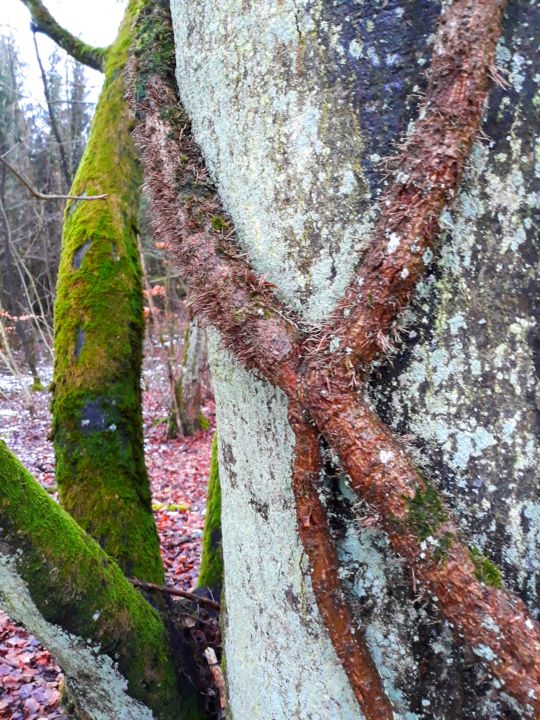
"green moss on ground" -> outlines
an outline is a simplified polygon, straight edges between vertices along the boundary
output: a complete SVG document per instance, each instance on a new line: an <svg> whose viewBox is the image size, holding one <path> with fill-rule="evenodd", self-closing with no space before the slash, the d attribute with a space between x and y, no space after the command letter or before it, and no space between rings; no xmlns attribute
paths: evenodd
<svg viewBox="0 0 540 720"><path fill-rule="evenodd" d="M58 482L62 504L120 565L126 573L144 580L162 583L164 576L144 461L140 381L144 328L140 261L137 242L141 171L131 136L132 118L125 99L126 89L123 75L133 34L134 22L148 0L131 0L116 40L107 52L104 85L97 108L89 141L71 191L77 195L109 194L107 201L93 202L74 201L67 204L55 310L55 354L53 420Z"/></svg>
<svg viewBox="0 0 540 720"><path fill-rule="evenodd" d="M221 494L219 476L217 438L215 434L213 441L211 463L209 478L205 520L203 535L201 564L198 581L198 587L209 587L218 598L223 584L223 563L221 529Z"/></svg>

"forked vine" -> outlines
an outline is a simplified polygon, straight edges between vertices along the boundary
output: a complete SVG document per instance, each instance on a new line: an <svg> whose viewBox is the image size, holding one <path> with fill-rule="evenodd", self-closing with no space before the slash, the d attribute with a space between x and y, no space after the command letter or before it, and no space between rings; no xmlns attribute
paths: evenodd
<svg viewBox="0 0 540 720"><path fill-rule="evenodd" d="M200 322L218 329L223 343L245 368L254 370L285 393L289 402L289 419L297 440L293 484L299 533L310 561L314 593L325 624L364 715L370 720L394 717L379 676L361 635L354 632L353 615L340 590L336 555L317 490L320 472L318 433L335 450L355 492L374 507L394 549L439 601L441 612L470 646L488 648L483 657L489 668L530 717L540 718L540 627L519 598L502 586L498 570L484 557L468 547L442 498L425 480L391 432L363 400L362 387L372 360L383 351L401 310L407 305L424 270L423 254L437 241L441 211L453 200L479 128L494 73L495 48L500 35L504 0L454 0L442 15L436 35L427 92L414 128L395 163L395 177L380 204L380 216L371 244L345 294L317 341L299 330L290 310L284 307L229 240L232 224L224 213L190 129L190 122L178 99L171 57L155 53L156 27L171 33L166 8L154 7L150 14L139 19L130 71L131 103L137 119L136 141L141 150L157 235L175 256L188 286L190 302Z"/></svg>

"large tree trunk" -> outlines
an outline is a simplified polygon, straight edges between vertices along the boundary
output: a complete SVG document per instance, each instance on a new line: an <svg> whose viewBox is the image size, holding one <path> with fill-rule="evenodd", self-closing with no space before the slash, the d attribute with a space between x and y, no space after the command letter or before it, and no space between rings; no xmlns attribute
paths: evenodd
<svg viewBox="0 0 540 720"><path fill-rule="evenodd" d="M96 111L88 144L72 188L72 195L109 193L106 202L72 202L67 205L55 308L55 353L53 423L56 457L56 470L62 504L120 565L129 576L160 583L164 577L144 460L142 429L140 380L144 329L140 262L137 242L141 173L137 155L131 139L133 121L125 99L124 73L135 19L146 3L131 0L116 41L104 54L105 83Z"/></svg>
<svg viewBox="0 0 540 720"><path fill-rule="evenodd" d="M256 271L276 286L278 294L310 324L324 321L353 275L352 256L368 246L376 217L375 202L385 185L386 166L379 161L392 154L413 120L440 6L420 0L377 3L308 1L199 3L171 0L175 27L180 94L193 123L193 129L242 244ZM386 420L397 429L453 507L468 540L503 566L505 581L533 608L537 606L540 524L532 430L535 408L530 295L533 269L532 194L533 51L530 29L535 25L532 6L516 2L508 10L497 62L509 73L510 87L493 92L483 128L492 141L478 140L457 202L443 217L446 236L441 257L424 256L430 271L418 291L399 352L390 368L382 366L373 373L371 394ZM317 609L297 529L291 480L294 443L283 393L238 366L212 335L211 352L218 412L226 605L225 646L231 717L235 720L265 718L356 719L362 716ZM490 649L480 646L466 651L389 546L387 535L374 529L369 505L353 504L346 481L328 453L326 499L340 548L341 574L398 718L495 719L522 717L474 663Z"/></svg>

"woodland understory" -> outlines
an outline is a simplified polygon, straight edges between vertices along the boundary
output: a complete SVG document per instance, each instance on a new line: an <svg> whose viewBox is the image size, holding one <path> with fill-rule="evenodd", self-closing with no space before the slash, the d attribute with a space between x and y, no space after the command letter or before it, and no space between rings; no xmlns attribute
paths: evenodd
<svg viewBox="0 0 540 720"><path fill-rule="evenodd" d="M134 28L126 78L129 102L135 121L134 137L143 164L145 188L151 203L156 239L168 246L186 283L191 311L202 325L217 328L223 344L245 368L266 379L285 393L296 444L293 479L298 531L310 564L313 589L322 618L364 717L368 720L389 720L394 717L392 706L361 632L356 632L353 613L340 586L337 557L320 493L321 444L334 450L356 496L373 507L373 515L421 588L433 597L458 638L473 647L485 648L481 661L528 718L540 718L540 626L521 599L505 588L500 571L464 537L439 493L408 456L402 444L375 414L363 394L373 361L388 356L399 331L398 321L425 269L424 254L436 246L440 215L454 198L480 125L492 82L502 82L495 68L495 55L505 4L502 0L454 0L444 11L437 30L427 89L416 124L388 165L391 180L379 204L380 212L370 247L359 264L355 276L326 324L309 328L278 300L272 285L252 271L247 257L235 246L233 222L223 208L191 132L190 122L178 99L174 74L173 42L167 8L161 2L131 4ZM162 716L161 686L136 696ZM40 3L28 0L40 29L51 34L50 22L35 11ZM110 72L108 91L119 99L117 76ZM70 336L76 355L80 326L73 325ZM65 455L66 439L57 432L57 447ZM178 690L171 689L166 701L173 708ZM68 210L68 237L76 229ZM168 662L163 661L163 678L169 678ZM75 181L77 196L87 190ZM119 567L126 567L126 558L118 557ZM61 407L57 386L55 405Z"/></svg>
<svg viewBox="0 0 540 720"><path fill-rule="evenodd" d="M206 389L203 410L210 427L191 436L167 437L167 420L170 410L170 387L163 348L154 333L146 342L143 372L143 408L146 460L152 492L153 509L160 540L167 586L188 591L196 587L199 570L207 485L210 468L211 446L215 423L214 406L210 390ZM7 720L37 720L45 717L49 720L67 717L61 705L62 672L52 655L34 638L0 611L0 718ZM8 374L0 374L0 390L2 397L0 412L0 436L52 497L58 500L58 490L54 476L54 449L50 437L50 391L33 392L30 406L21 395L20 382L31 385L33 376L23 376L18 379ZM52 378L52 368L42 362L36 365L44 384Z"/></svg>

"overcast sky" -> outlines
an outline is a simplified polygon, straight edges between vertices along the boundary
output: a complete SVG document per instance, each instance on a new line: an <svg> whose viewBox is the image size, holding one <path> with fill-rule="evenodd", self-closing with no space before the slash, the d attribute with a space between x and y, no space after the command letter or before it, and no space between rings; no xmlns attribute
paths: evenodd
<svg viewBox="0 0 540 720"><path fill-rule="evenodd" d="M107 45L114 39L125 5L125 0L45 0L45 4L56 19L74 34L91 44L99 46ZM25 77L28 94L40 102L43 98L40 79L36 61L31 32L29 28L30 14L20 0L0 0L0 34L12 34L20 50L21 59L26 63ZM41 56L45 61L53 51L56 45L40 33L38 39ZM87 76L94 89L91 99L95 99L102 80L101 74L87 69Z"/></svg>

